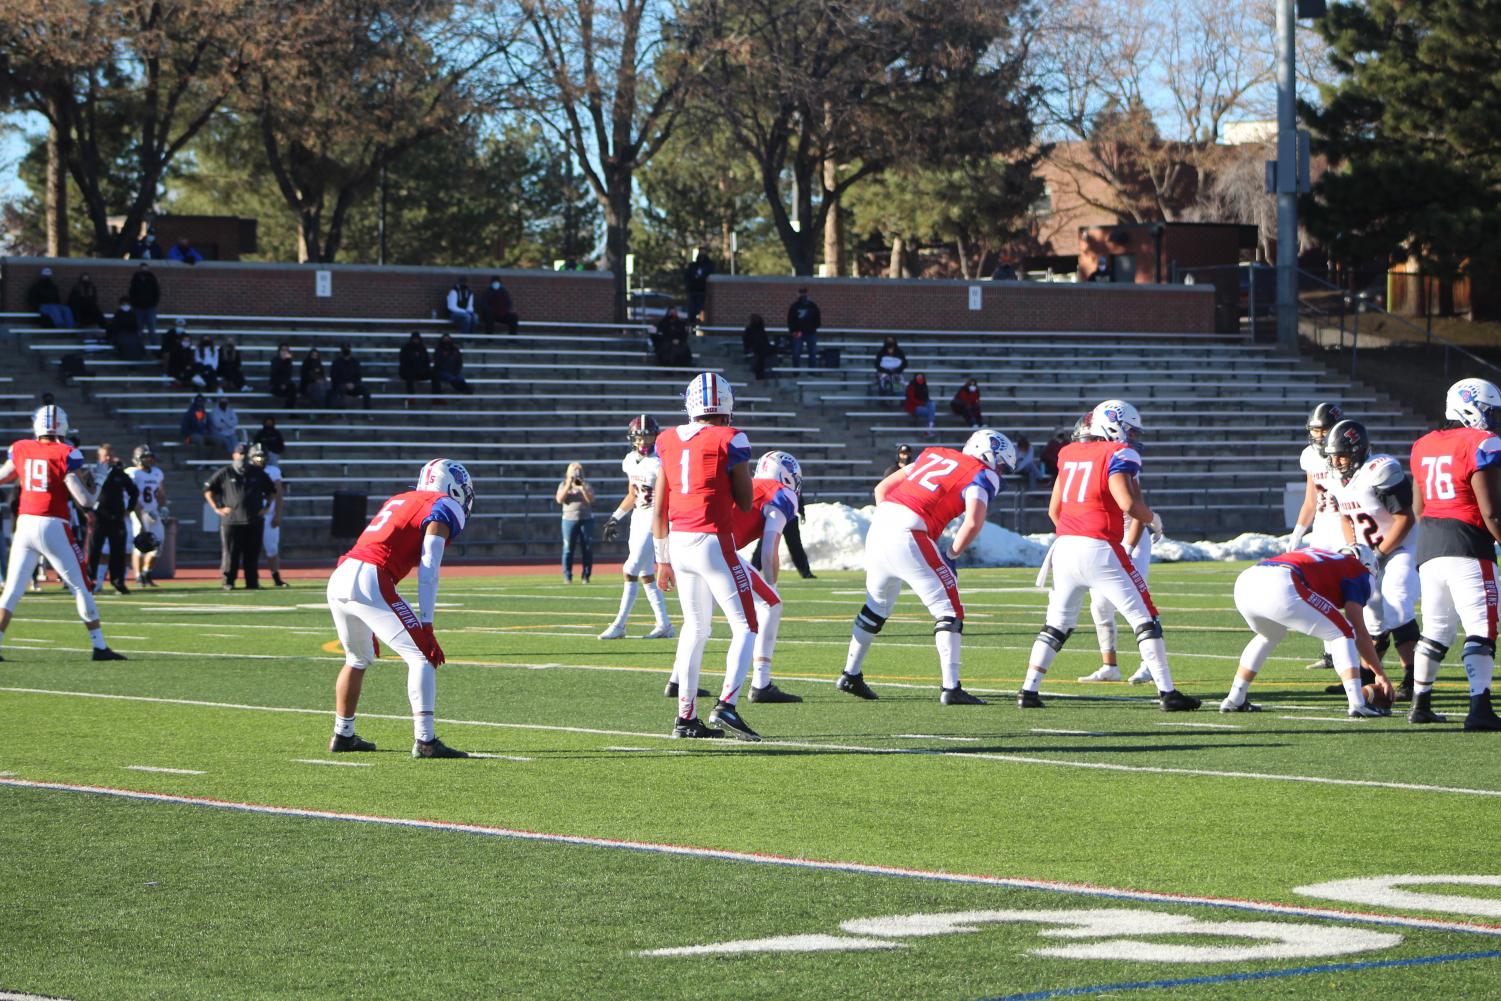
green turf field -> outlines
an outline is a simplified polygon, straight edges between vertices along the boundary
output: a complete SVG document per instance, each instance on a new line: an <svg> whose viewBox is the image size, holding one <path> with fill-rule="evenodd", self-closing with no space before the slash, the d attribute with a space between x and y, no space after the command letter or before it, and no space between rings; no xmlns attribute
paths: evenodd
<svg viewBox="0 0 1501 1001"><path fill-rule="evenodd" d="M358 732L381 746L377 754L329 756L333 680L341 661L318 583L254 595L187 583L100 601L108 637L130 662L94 664L71 603L56 587L23 599L0 668L0 993L112 1001L172 998L633 998L1496 997L1501 991L1501 741L1460 731L1466 691L1456 657L1444 668L1435 708L1457 714L1449 726L1411 727L1401 717L1349 722L1307 638L1286 641L1251 692L1262 714L1217 714L1246 634L1228 599L1237 566L1155 566L1152 581L1180 689L1207 699L1202 712L1164 715L1139 687L1074 682L1099 664L1087 618L1043 684L1048 709L1022 712L1013 699L1044 604L1028 570L965 571L965 684L990 706L940 707L930 620L906 594L866 664L881 701L864 703L834 691L862 581L853 573L787 578L776 678L802 705L741 705L765 743L669 740L675 705L661 696L674 642L595 640L618 606L618 584L601 571L590 586L537 577L446 579L437 629L450 660L438 675L438 734L451 745L492 756L468 761L413 761L404 665L384 659L366 681ZM722 622L706 656L705 684L717 692L726 642ZM1363 877L1362 889L1297 889ZM1398 884L1401 874L1449 877L1432 885ZM651 625L642 599L631 633Z"/></svg>

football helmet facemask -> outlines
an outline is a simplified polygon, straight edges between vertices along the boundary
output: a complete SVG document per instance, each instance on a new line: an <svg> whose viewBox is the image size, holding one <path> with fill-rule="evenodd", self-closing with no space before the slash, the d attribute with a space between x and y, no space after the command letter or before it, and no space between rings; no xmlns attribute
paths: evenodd
<svg viewBox="0 0 1501 1001"><path fill-rule="evenodd" d="M797 460L791 454L784 451L770 451L763 454L758 461L754 474L754 479L776 479L800 497L802 480L800 466Z"/></svg>
<svg viewBox="0 0 1501 1001"><path fill-rule="evenodd" d="M421 468L415 489L443 493L461 505L467 517L471 512L475 496L472 480L465 467L457 461L441 458L430 461Z"/></svg>
<svg viewBox="0 0 1501 1001"><path fill-rule="evenodd" d="M627 440L640 455L650 455L656 438L660 432L660 425L653 416L642 414L632 419L628 425Z"/></svg>
<svg viewBox="0 0 1501 1001"><path fill-rule="evenodd" d="M250 464L263 468L269 463L269 456L263 444L258 442L252 444L247 448L246 459Z"/></svg>
<svg viewBox="0 0 1501 1001"><path fill-rule="evenodd" d="M1090 429L1092 413L1084 413L1076 422L1070 435L1070 442L1077 443L1093 440L1093 436Z"/></svg>
<svg viewBox="0 0 1501 1001"><path fill-rule="evenodd" d="M1015 446L1004 434L993 429L983 428L972 433L962 449L963 453L979 459L998 473L1009 474L1014 470L1017 459Z"/></svg>
<svg viewBox="0 0 1501 1001"><path fill-rule="evenodd" d="M132 461L135 466L145 468L145 460L151 459L154 465L155 458L154 453L150 446L144 444L137 447L133 452L132 457Z"/></svg>
<svg viewBox="0 0 1501 1001"><path fill-rule="evenodd" d="M1462 380L1452 385L1447 392L1445 403L1445 418L1471 428L1483 430L1501 430L1501 392L1496 385L1486 380L1470 378Z"/></svg>
<svg viewBox="0 0 1501 1001"><path fill-rule="evenodd" d="M1308 441L1317 448L1321 448L1330 430L1343 419L1342 409L1337 403L1324 402L1315 405L1305 423Z"/></svg>
<svg viewBox="0 0 1501 1001"><path fill-rule="evenodd" d="M1364 544L1352 544L1340 548L1338 552L1345 555L1352 556L1358 560L1373 577L1379 573L1380 565L1380 557L1374 549Z"/></svg>
<svg viewBox="0 0 1501 1001"><path fill-rule="evenodd" d="M1341 420L1330 429L1324 440L1322 452L1329 466L1341 479L1341 483L1348 483L1370 456L1370 444L1368 432L1360 422L1352 420Z"/></svg>

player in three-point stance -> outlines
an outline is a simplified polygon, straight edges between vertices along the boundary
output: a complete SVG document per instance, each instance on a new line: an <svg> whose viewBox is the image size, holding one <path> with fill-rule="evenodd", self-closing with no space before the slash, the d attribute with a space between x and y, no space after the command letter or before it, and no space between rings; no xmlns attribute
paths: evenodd
<svg viewBox="0 0 1501 1001"><path fill-rule="evenodd" d="M132 563L138 587L158 587L151 576L161 542L165 541L164 524L167 500L164 471L157 466L154 454L149 445L142 444L135 449L132 456L133 464L126 472L136 487L139 495L138 507L130 513L132 544L141 539L142 534L149 534L151 540L145 540L148 548L142 549L140 545L132 545ZM150 541L157 544L150 547Z"/></svg>
<svg viewBox="0 0 1501 1001"><path fill-rule="evenodd" d="M1045 622L1031 651L1029 667L1017 700L1021 709L1043 708L1039 694L1042 678L1072 632L1086 591L1099 589L1124 616L1134 630L1143 662L1150 670L1158 688L1160 707L1165 711L1196 710L1202 702L1174 689L1157 612L1145 583L1121 544L1126 515L1147 526L1156 517L1143 499L1138 480L1142 462L1136 447L1143 426L1137 408L1121 400L1106 400L1092 410L1090 429L1095 441L1069 444L1061 450L1048 512L1059 533L1049 556L1054 577Z"/></svg>
<svg viewBox="0 0 1501 1001"><path fill-rule="evenodd" d="M651 512L660 463L654 448L660 429L658 423L651 415L642 414L629 421L627 439L633 450L622 460L622 470L627 478L627 489L624 497L603 528L603 539L613 541L618 535L620 521L634 513L629 528L628 554L623 566L624 586L620 608L614 621L597 637L602 640L620 639L626 637L626 622L638 596L638 583L645 591L655 619L655 628L644 638L653 639L672 638L675 634L667 614L665 598L654 575L655 561L652 546Z"/></svg>
<svg viewBox="0 0 1501 1001"><path fill-rule="evenodd" d="M446 659L434 635L433 622L441 565L446 544L462 532L472 509L475 489L464 465L448 459L435 459L422 466L415 489L390 498L338 564L327 585L327 600L345 655L345 664L337 679L335 729L328 749L332 752L374 751L375 745L355 734L355 716L365 671L376 656L375 639L400 656L408 666L408 694L414 720L413 758L468 758L467 753L447 747L434 733L436 670ZM395 588L414 568L418 569L418 610L415 614Z"/></svg>
<svg viewBox="0 0 1501 1001"><path fill-rule="evenodd" d="M865 543L866 602L855 618L844 671L837 683L838 689L864 699L878 698L863 678L863 663L874 639L892 613L903 582L913 589L935 620L934 633L941 674L941 705L984 705L984 701L965 691L960 684L961 648L964 614L957 583L956 561L980 534L990 504L1000 488L1000 475L1012 472L1016 462L1016 448L1002 433L988 428L973 432L961 451L938 447L925 448L913 462L883 478L874 488L876 507ZM961 514L964 518L950 545L940 541L946 526Z"/></svg>
<svg viewBox="0 0 1501 1001"><path fill-rule="evenodd" d="M1419 590L1414 541L1413 485L1398 459L1388 455L1371 453L1368 432L1360 422L1342 419L1327 435L1323 449L1333 475L1327 488L1337 503L1347 541L1372 548L1380 561L1375 577L1376 592L1365 606L1364 617L1379 659L1394 642L1404 675L1395 697L1410 701L1412 695L1414 652L1420 633L1415 613Z"/></svg>
<svg viewBox="0 0 1501 1001"><path fill-rule="evenodd" d="M46 405L34 411L32 422L34 438L14 441L4 463L0 465L0 484L19 478L20 494L4 590L0 595L0 643L40 557L45 557L73 594L79 615L89 633L94 661L126 660L106 645L82 554L70 529L70 499L86 510L96 503L78 474L84 463L81 450L64 440L68 432L67 417L61 407Z"/></svg>
<svg viewBox="0 0 1501 1001"><path fill-rule="evenodd" d="M1247 568L1237 578L1234 593L1237 609L1255 634L1242 653L1233 686L1220 706L1221 713L1261 711L1258 705L1247 700L1247 690L1274 649L1290 630L1321 639L1341 678L1350 718L1386 716L1389 712L1368 706L1362 687L1362 663L1374 676L1374 684L1390 697L1391 687L1380 667L1379 656L1367 630L1363 609L1372 598L1380 558L1370 547L1356 543L1335 552L1310 547L1273 557Z"/></svg>
<svg viewBox="0 0 1501 1001"><path fill-rule="evenodd" d="M780 565L780 542L786 526L796 520L802 480L800 464L792 455L784 451L770 451L760 456L753 478L753 498L749 512L731 511L732 529L737 549L743 549L760 540L764 554L763 569L758 571L748 563L743 563L751 578L758 621L758 629L754 648L752 685L749 696L752 703L795 703L803 701L800 696L784 692L772 680L772 664L783 608L777 587Z"/></svg>
<svg viewBox="0 0 1501 1001"><path fill-rule="evenodd" d="M1421 437L1412 447L1410 465L1416 484L1414 507L1420 526L1417 557L1421 594L1422 626L1415 657L1414 697L1408 718L1411 723L1445 722L1431 707L1431 691L1441 662L1454 639L1457 625L1464 628L1463 662L1470 688L1470 708L1463 727L1475 731L1501 731L1501 720L1493 710L1491 688L1497 631L1497 582L1494 542L1501 541L1501 437L1501 390L1487 380L1464 379L1450 387L1446 396L1445 425Z"/></svg>
<svg viewBox="0 0 1501 1001"><path fill-rule="evenodd" d="M735 707L750 671L758 623L750 573L736 551L732 529L732 510L749 511L753 498L749 442L744 433L730 426L734 397L729 382L716 373L702 373L689 382L684 401L689 421L658 436L657 449L661 465L654 495L653 528L656 575L664 591L678 590L683 619L672 676L679 683L678 712L672 736L688 738L723 737L726 730L742 740L761 740ZM729 622L731 633L723 688L706 726L695 713L699 675L716 603Z"/></svg>

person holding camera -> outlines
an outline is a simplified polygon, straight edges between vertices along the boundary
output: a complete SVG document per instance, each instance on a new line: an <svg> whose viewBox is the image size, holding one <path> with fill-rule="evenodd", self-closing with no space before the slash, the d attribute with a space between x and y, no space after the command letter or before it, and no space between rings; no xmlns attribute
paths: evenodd
<svg viewBox="0 0 1501 1001"><path fill-rule="evenodd" d="M564 581L572 582L574 552L577 548L581 560L582 580L588 584L592 575L592 507L595 497L594 488L586 481L581 463L573 462L567 466L565 475L556 492L555 498L562 508L561 530L562 546L561 561Z"/></svg>

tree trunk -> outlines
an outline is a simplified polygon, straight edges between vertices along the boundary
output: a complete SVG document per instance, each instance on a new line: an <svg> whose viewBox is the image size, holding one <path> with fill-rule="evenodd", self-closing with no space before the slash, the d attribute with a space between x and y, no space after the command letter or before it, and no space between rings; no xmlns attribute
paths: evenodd
<svg viewBox="0 0 1501 1001"><path fill-rule="evenodd" d="M321 205L302 207L298 211L298 263L320 263Z"/></svg>
<svg viewBox="0 0 1501 1001"><path fill-rule="evenodd" d="M54 93L48 96L48 112L49 126L46 144L47 163L46 174L47 256L52 257L67 257L69 253L69 239L67 201L67 168L68 134L65 127L59 127L63 112L63 103Z"/></svg>
<svg viewBox="0 0 1501 1001"><path fill-rule="evenodd" d="M899 279L905 277L905 239L899 235L892 238L888 270L888 278Z"/></svg>
<svg viewBox="0 0 1501 1001"><path fill-rule="evenodd" d="M956 251L960 267L961 274L961 278L968 281L972 276L970 270L966 244L961 235L955 238Z"/></svg>
<svg viewBox="0 0 1501 1001"><path fill-rule="evenodd" d="M823 261L825 274L830 277L840 277L844 272L843 235L843 221L840 203L830 195L837 185L837 164L832 160L826 160L823 165L823 185L826 199L831 199L826 210L823 237Z"/></svg>
<svg viewBox="0 0 1501 1001"><path fill-rule="evenodd" d="M614 280L614 320L623 323L627 315L628 277L626 273L626 255L628 251L629 227L632 211L631 200L632 172L618 168L607 176L608 196L603 207L606 227L604 269L612 273Z"/></svg>

